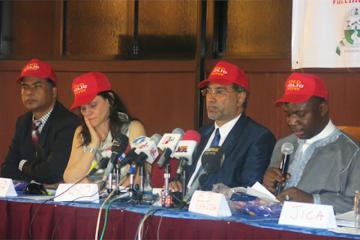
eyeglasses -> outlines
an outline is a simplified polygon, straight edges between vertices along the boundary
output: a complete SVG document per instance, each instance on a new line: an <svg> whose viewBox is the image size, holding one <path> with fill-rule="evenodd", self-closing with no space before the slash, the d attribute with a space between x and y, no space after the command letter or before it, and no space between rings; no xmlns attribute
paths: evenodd
<svg viewBox="0 0 360 240"><path fill-rule="evenodd" d="M201 90L201 95L205 97L209 94L213 94L215 96L224 96L228 94L228 93L235 92L234 90L230 91L224 88L206 88Z"/></svg>

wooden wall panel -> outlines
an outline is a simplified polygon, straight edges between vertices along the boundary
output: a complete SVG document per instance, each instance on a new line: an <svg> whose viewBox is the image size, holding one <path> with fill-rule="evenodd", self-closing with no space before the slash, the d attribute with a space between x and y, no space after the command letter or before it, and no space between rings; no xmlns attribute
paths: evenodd
<svg viewBox="0 0 360 240"><path fill-rule="evenodd" d="M57 73L59 79L58 88L59 100L68 108L71 104L73 99L71 91L71 83L73 78L82 73L89 71L102 71L108 76L113 85L113 89L119 94L127 106L130 112L143 122L147 130L147 134L171 132L173 128L179 127L185 130L194 128L197 108L195 105L196 101L195 94L196 96L195 61L119 61L115 62L97 61L49 61ZM20 98L20 90L18 84L16 84L16 79L26 61L2 61L0 64L0 78L2 83L0 91L0 105L3 110L0 116L0 126L2 126L0 133L0 163L2 162L14 133L16 118L26 111L22 105Z"/></svg>

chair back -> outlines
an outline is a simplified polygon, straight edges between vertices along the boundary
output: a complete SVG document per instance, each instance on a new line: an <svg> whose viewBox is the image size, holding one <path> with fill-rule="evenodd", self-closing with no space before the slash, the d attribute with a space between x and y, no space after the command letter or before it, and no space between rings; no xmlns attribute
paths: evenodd
<svg viewBox="0 0 360 240"><path fill-rule="evenodd" d="M347 134L353 139L359 142L360 142L360 127L354 126L348 126L342 125L344 126L337 126L338 129L339 127L339 129Z"/></svg>

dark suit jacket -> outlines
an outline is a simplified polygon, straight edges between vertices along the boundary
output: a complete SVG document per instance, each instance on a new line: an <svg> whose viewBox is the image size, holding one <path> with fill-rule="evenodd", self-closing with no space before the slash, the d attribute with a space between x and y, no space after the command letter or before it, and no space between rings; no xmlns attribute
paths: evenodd
<svg viewBox="0 0 360 240"><path fill-rule="evenodd" d="M272 133L266 128L257 123L243 113L228 135L221 147L221 150L225 153L225 158L221 169L215 173L209 174L207 178L202 184L201 189L204 190L211 190L213 184L222 183L230 187L243 186L251 186L257 181L262 182L263 176L270 162L272 152L276 140ZM194 155L194 161L187 175L190 178L196 167L197 162L207 143L214 129L214 124L211 124L200 129L201 141Z"/></svg>
<svg viewBox="0 0 360 240"><path fill-rule="evenodd" d="M32 113L28 112L21 116L17 119L15 135L10 146L9 151L4 162L1 167L1 176L14 179L27 181L34 180L41 183L56 183L62 181L63 177L63 173L66 167L70 155L73 136L76 128L79 124L79 118L68 110L60 103L56 101L53 111L48 119L41 132L40 139L38 146L35 150L31 137ZM18 171L18 165L22 158L29 161L24 165L22 171Z"/></svg>

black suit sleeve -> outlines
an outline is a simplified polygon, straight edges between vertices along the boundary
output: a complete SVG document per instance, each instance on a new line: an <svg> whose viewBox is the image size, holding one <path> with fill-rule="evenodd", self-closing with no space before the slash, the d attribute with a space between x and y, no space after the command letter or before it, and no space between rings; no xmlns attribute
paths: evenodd
<svg viewBox="0 0 360 240"><path fill-rule="evenodd" d="M63 180L63 173L65 169L70 155L73 136L77 124L73 124L70 122L57 129L53 136L51 144L46 151L48 151L45 155L44 159L37 159L32 162L28 162L24 165L22 170L25 175L34 180L38 182L51 184L59 182Z"/></svg>
<svg viewBox="0 0 360 240"><path fill-rule="evenodd" d="M20 161L22 158L20 153L21 141L21 124L19 118L16 123L16 129L14 137L13 137L11 145L10 145L8 153L5 159L5 160L1 166L1 177L11 178L19 180L29 181L30 179L26 176L20 171L18 170L18 166Z"/></svg>
<svg viewBox="0 0 360 240"><path fill-rule="evenodd" d="M270 131L266 131L257 138L257 140L252 143L246 155L246 158L241 167L241 172L236 173L238 178L237 182L240 183L240 186L251 186L257 181L262 181L265 172L270 162L272 151L276 141L275 137L274 137Z"/></svg>

